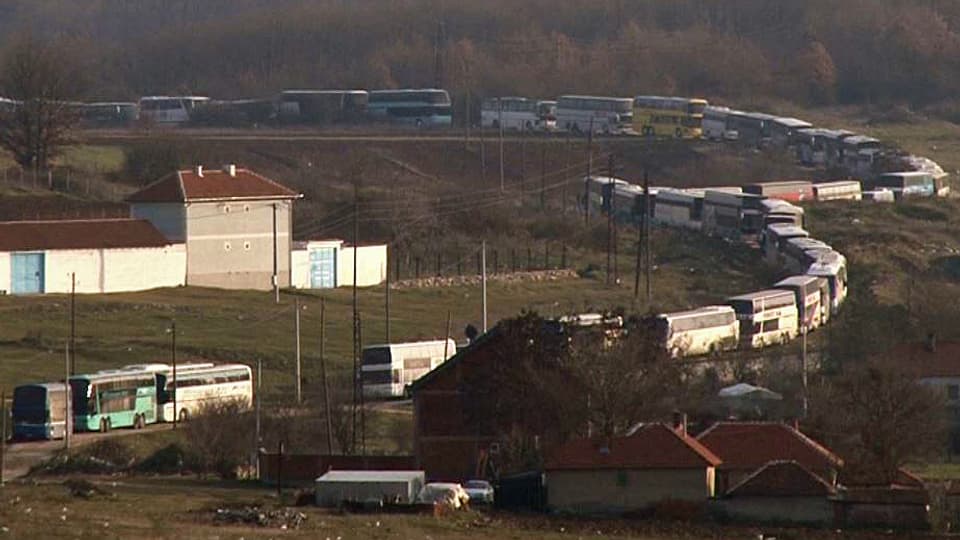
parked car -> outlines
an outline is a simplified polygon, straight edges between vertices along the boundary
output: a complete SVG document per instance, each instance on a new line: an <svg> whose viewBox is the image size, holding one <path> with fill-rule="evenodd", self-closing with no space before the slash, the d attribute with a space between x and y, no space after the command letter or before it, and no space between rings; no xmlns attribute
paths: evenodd
<svg viewBox="0 0 960 540"><path fill-rule="evenodd" d="M469 496L470 503L477 504L492 504L494 501L494 488L490 483L484 480L469 480L462 485Z"/></svg>
<svg viewBox="0 0 960 540"><path fill-rule="evenodd" d="M455 509L459 509L467 505L470 501L470 497L461 485L457 483L428 483L422 489L417 499L417 503L440 504Z"/></svg>

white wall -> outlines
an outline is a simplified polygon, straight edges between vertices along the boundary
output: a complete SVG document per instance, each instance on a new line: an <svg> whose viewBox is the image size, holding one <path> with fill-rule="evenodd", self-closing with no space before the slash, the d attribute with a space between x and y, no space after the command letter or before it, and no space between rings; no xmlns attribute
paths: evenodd
<svg viewBox="0 0 960 540"><path fill-rule="evenodd" d="M10 294L11 290L11 269L9 252L0 252L0 290L5 294Z"/></svg>
<svg viewBox="0 0 960 540"><path fill-rule="evenodd" d="M309 253L308 249L295 249L291 251L291 260L290 264L291 272L291 286L295 288L310 288L311 283Z"/></svg>
<svg viewBox="0 0 960 540"><path fill-rule="evenodd" d="M364 287L377 285L386 280L387 264L387 245L374 245L372 246L360 246L357 250L357 286ZM343 246L338 250L337 261L337 286L353 286L354 246Z"/></svg>
<svg viewBox="0 0 960 540"><path fill-rule="evenodd" d="M71 273L76 275L76 293L87 294L140 291L154 288L184 286L186 274L186 249L183 243L156 248L95 249L73 250L48 250L44 252L44 292L49 293L69 293L71 289ZM0 290L10 292L11 282L10 253L0 253Z"/></svg>

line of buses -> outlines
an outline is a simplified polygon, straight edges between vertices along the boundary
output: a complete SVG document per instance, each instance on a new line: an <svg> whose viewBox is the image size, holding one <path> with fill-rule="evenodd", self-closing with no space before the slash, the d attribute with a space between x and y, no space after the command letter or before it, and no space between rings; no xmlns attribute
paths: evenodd
<svg viewBox="0 0 960 540"><path fill-rule="evenodd" d="M17 440L48 439L62 438L71 425L74 432L107 432L115 428L139 428L159 422L184 421L200 412L204 405L236 401L249 408L253 399L252 369L242 364L193 363L177 366L175 379L171 365L157 363L130 365L119 369L99 371L95 373L71 376L66 385L62 382L27 384L15 387L12 407L13 437Z"/></svg>
<svg viewBox="0 0 960 540"><path fill-rule="evenodd" d="M768 288L728 298L723 304L706 306L690 310L660 314L652 320L664 346L671 356L679 358L713 355L737 349L757 349L789 342L802 333L811 332L825 324L837 313L848 294L847 259L826 243L810 238L804 227L804 210L795 203L804 201L862 200L861 185L856 180L819 183L796 181L755 183L748 186L701 189L650 188L649 202L642 188L617 178L592 177L587 179L588 190L587 203L600 211L613 214L617 220L637 223L644 216L649 203L651 223L697 231L710 235L755 245L761 252L766 262L791 274Z"/></svg>

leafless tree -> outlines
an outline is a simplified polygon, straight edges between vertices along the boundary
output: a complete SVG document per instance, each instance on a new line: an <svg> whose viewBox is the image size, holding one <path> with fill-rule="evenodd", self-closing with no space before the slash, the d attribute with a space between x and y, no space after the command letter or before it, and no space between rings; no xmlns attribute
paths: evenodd
<svg viewBox="0 0 960 540"><path fill-rule="evenodd" d="M921 385L907 367L900 366L888 359L879 359L874 361L846 369L844 373L818 386L812 400L810 428L844 456L849 466L856 470L868 470L885 481L892 482L899 468L910 461L929 457L945 448L945 404L941 396L928 387Z"/></svg>
<svg viewBox="0 0 960 540"><path fill-rule="evenodd" d="M71 131L79 119L79 111L71 99L76 99L81 85L82 71L63 42L42 40L28 33L21 36L8 48L2 62L2 74L0 78L0 94L14 102L4 103L0 112L0 146L10 152L21 167L38 171L46 169L50 161L71 138Z"/></svg>
<svg viewBox="0 0 960 540"><path fill-rule="evenodd" d="M228 402L205 404L198 414L192 416L189 422L183 423L183 429L188 447L190 459L200 474L215 473L224 478L231 478L250 455L250 443L253 438L254 422L252 414L242 402L236 401Z"/></svg>

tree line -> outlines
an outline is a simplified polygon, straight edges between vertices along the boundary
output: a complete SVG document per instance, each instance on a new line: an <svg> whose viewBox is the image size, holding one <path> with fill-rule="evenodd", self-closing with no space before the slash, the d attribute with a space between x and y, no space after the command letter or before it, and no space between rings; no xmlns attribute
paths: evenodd
<svg viewBox="0 0 960 540"><path fill-rule="evenodd" d="M946 0L847 0L841 7L827 0L796 2L765 0L718 2L707 0L568 0L560 3L547 0L470 2L463 0L385 0L370 2L344 2L333 0L93 0L89 2L12 0L0 8L0 42L11 42L23 28L63 40L87 68L91 83L85 93L93 99L131 99L144 94L198 93L229 98L270 95L283 88L378 88L431 86L439 82L461 99L469 88L473 97L513 94L548 97L566 93L633 95L644 93L699 95L736 105L755 105L771 99L787 99L801 104L902 102L920 106L953 99L953 90L960 81L960 4Z"/></svg>

